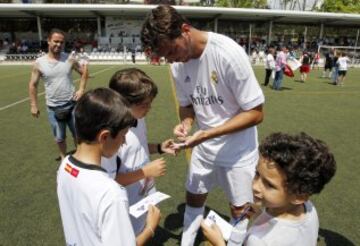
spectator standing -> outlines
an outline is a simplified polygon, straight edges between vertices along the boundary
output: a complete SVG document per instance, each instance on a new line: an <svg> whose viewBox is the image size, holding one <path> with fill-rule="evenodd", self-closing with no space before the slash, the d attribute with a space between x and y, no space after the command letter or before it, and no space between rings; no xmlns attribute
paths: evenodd
<svg viewBox="0 0 360 246"><path fill-rule="evenodd" d="M58 29L52 29L48 37L48 53L36 59L32 69L31 78L29 84L30 110L33 117L38 118L40 114L38 106L37 88L40 78L44 79L45 87L45 93L48 118L52 131L62 159L65 157L67 148L66 143L66 126L68 126L75 139L75 130L73 112L75 103L84 93L87 81L87 72L82 71L80 64L68 54L62 52L64 47L65 39L65 33ZM73 69L81 75L79 89L75 92L75 86L71 75Z"/></svg>
<svg viewBox="0 0 360 246"><path fill-rule="evenodd" d="M322 76L324 78L329 77L327 78L331 78L332 70L333 66L334 52L332 49L331 51L326 53L325 56L325 61L324 70Z"/></svg>
<svg viewBox="0 0 360 246"><path fill-rule="evenodd" d="M82 68L86 68L87 70L88 66L90 60L90 57L87 52L86 53L83 47L81 47L78 54L77 53L77 57Z"/></svg>
<svg viewBox="0 0 360 246"><path fill-rule="evenodd" d="M335 85L337 85L338 78L339 64L337 62L339 58L339 52L338 52L335 49L334 53L333 64L332 81L332 83Z"/></svg>
<svg viewBox="0 0 360 246"><path fill-rule="evenodd" d="M310 72L310 57L308 53L309 52L304 51L300 59L301 65L300 70L301 76L300 81L304 83L306 81L308 73Z"/></svg>
<svg viewBox="0 0 360 246"><path fill-rule="evenodd" d="M351 60L347 57L345 52L341 52L340 55L340 56L337 61L338 67L338 79L336 84L342 86L344 86L344 83L348 68L348 65L350 61Z"/></svg>
<svg viewBox="0 0 360 246"><path fill-rule="evenodd" d="M275 78L272 76L275 72L275 57L274 59L275 49L272 47L271 46L268 50L265 61L265 77L264 86L267 86L269 82L270 78L270 77Z"/></svg>
<svg viewBox="0 0 360 246"><path fill-rule="evenodd" d="M275 77L273 85L273 89L275 90L279 90L281 89L284 75L284 69L286 64L288 49L286 46L283 46L278 54L277 54L275 62Z"/></svg>

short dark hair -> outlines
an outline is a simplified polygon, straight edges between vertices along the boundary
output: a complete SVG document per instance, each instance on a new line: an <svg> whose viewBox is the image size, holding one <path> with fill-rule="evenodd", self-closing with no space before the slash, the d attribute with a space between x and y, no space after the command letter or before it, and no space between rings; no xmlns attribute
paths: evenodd
<svg viewBox="0 0 360 246"><path fill-rule="evenodd" d="M146 73L139 69L135 68L127 68L118 71L114 73L109 82L109 87L117 92L123 96L131 105L136 104L143 102L146 98L153 98L157 95L158 91L156 84L153 81Z"/></svg>
<svg viewBox="0 0 360 246"><path fill-rule="evenodd" d="M159 6L151 10L150 14L147 17L142 27L141 34L141 39L143 48L146 49L156 50L161 40L171 40L175 39L180 36L182 32L181 28L184 23L191 24L188 20L177 12L176 9L169 5L159 5Z"/></svg>
<svg viewBox="0 0 360 246"><path fill-rule="evenodd" d="M48 39L51 39L53 34L57 33L63 35L65 39L65 32L60 29L56 28L52 28L54 29L51 29L48 35Z"/></svg>
<svg viewBox="0 0 360 246"><path fill-rule="evenodd" d="M273 162L286 174L286 188L290 194L303 195L310 195L320 193L324 186L329 182L336 172L336 162L332 153L330 153L328 146L321 140L315 139L303 132L297 135L290 135L283 133L273 133L264 140L259 147L260 154L265 160Z"/></svg>
<svg viewBox="0 0 360 246"><path fill-rule="evenodd" d="M107 129L111 132L111 136L115 138L119 131L128 127L134 125L135 120L132 116L129 109L124 102L120 95L112 90L107 88L96 88L98 89L91 90L84 94L79 100L75 108L75 125L77 142L80 143L84 142L89 143L93 142L96 138L97 134L103 129Z"/></svg>

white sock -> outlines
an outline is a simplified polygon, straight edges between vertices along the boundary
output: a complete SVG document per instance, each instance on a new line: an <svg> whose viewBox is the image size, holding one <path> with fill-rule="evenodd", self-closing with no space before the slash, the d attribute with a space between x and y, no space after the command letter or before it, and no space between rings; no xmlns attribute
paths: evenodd
<svg viewBox="0 0 360 246"><path fill-rule="evenodd" d="M230 220L230 224L234 226L230 237L228 241L227 246L229 246L242 245L246 235L248 223L249 223L249 219L244 219L241 221L237 223L235 218L233 218Z"/></svg>
<svg viewBox="0 0 360 246"><path fill-rule="evenodd" d="M182 237L181 242L181 246L191 246L193 245L199 228L202 220L205 206L198 208L197 208L186 205L185 209L184 218L184 223Z"/></svg>

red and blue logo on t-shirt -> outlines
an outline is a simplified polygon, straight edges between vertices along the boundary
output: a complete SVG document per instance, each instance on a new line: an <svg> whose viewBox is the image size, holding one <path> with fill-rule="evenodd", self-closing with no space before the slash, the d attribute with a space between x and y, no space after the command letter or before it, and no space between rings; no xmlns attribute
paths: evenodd
<svg viewBox="0 0 360 246"><path fill-rule="evenodd" d="M76 178L78 176L79 172L79 170L73 167L69 164L67 163L64 169L65 169L65 171L69 173Z"/></svg>

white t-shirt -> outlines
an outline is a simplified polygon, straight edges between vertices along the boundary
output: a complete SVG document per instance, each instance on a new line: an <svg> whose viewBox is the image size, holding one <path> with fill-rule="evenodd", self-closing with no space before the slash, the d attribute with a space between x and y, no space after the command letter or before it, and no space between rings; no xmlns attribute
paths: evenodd
<svg viewBox="0 0 360 246"><path fill-rule="evenodd" d="M174 63L171 67L176 86L177 96L180 106L187 106L192 104L196 115L196 121L199 128L203 130L221 125L243 111L249 110L263 103L264 103L264 96L253 71L247 55L241 46L229 38L223 35L209 32L207 44L200 58L191 60L186 63ZM206 141L194 148L193 153L197 158L216 163L216 165L228 167L244 166L255 161L258 157L258 148L257 132L256 125L238 132L214 138Z"/></svg>
<svg viewBox="0 0 360 246"><path fill-rule="evenodd" d="M42 56L36 59L35 63L36 63L41 74L41 77L44 81L45 93L46 101L46 105L52 107L61 106L67 103L72 100L74 95L75 89L74 83L72 77L72 69L74 61L69 55L65 53L61 53L59 60L50 60L48 55Z"/></svg>
<svg viewBox="0 0 360 246"><path fill-rule="evenodd" d="M115 178L117 169L116 156L120 157L121 163L118 173L124 173L133 172L141 168L146 164L150 162L150 157L148 146L146 126L144 118L137 120L137 126L130 128L126 136L126 142L118 151L117 155L111 158L102 158L101 164L103 168L107 170L111 177ZM129 185L125 187L127 192L130 206L141 200L149 194L155 192L154 182L153 178L149 180L143 179L135 183ZM130 217L136 236L142 231L145 224L146 214L137 219L131 216Z"/></svg>
<svg viewBox="0 0 360 246"><path fill-rule="evenodd" d="M86 65L88 64L90 59L89 55L85 52L80 53L82 52L78 53L78 58L80 66L81 65Z"/></svg>
<svg viewBox="0 0 360 246"><path fill-rule="evenodd" d="M274 218L265 211L257 218L249 229L244 244L246 246L316 246L317 242L319 226L319 222L316 210L312 203L309 201L305 203L306 214L304 219L296 221Z"/></svg>
<svg viewBox="0 0 360 246"><path fill-rule="evenodd" d="M274 56L270 53L268 53L266 57L265 65L265 69L271 70L275 70L275 61Z"/></svg>
<svg viewBox="0 0 360 246"><path fill-rule="evenodd" d="M347 57L339 57L337 61L338 65L339 65L338 70L341 71L347 71L348 67L348 62L350 62L349 58Z"/></svg>
<svg viewBox="0 0 360 246"><path fill-rule="evenodd" d="M93 246L102 245L106 246L113 245L136 245L136 239L131 224L128 212L128 202L125 189L121 187L112 179L108 175L105 170L98 166L85 164L77 160L71 156L67 156L60 165L57 175L57 191L61 216L65 235L66 245L87 246Z"/></svg>

